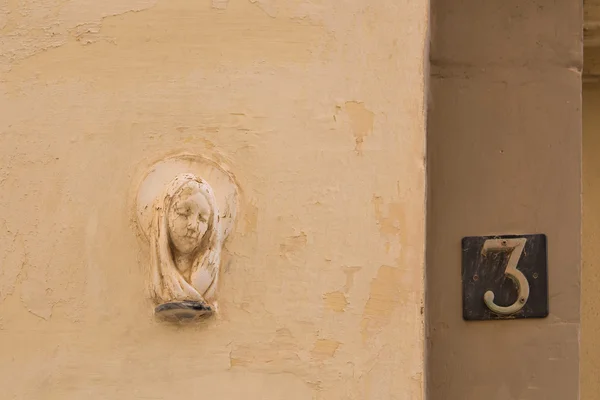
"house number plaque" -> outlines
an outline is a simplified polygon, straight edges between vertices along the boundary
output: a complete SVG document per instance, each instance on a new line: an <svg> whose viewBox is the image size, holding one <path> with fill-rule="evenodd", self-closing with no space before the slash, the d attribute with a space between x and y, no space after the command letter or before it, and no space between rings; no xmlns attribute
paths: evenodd
<svg viewBox="0 0 600 400"><path fill-rule="evenodd" d="M534 234L530 235L481 236L465 237L462 241L463 319L468 320L488 320L530 318L543 318L548 316L547 240L545 234Z"/></svg>

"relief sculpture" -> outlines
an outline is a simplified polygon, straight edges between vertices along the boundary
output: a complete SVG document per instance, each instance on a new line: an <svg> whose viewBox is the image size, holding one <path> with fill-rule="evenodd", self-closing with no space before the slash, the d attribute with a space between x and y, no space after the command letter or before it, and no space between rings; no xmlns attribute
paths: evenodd
<svg viewBox="0 0 600 400"><path fill-rule="evenodd" d="M137 199L138 223L148 242L149 254L148 260L149 290L156 305L155 312L160 317L181 320L214 313L216 309L216 298L223 245L234 223L237 209L237 188L231 175L214 163L198 157L184 156L164 161L156 165L146 177L140 188Z"/></svg>

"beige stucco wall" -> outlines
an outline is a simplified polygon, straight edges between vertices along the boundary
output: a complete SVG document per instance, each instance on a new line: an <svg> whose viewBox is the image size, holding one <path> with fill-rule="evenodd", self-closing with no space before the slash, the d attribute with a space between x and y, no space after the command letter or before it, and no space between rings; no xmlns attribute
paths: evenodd
<svg viewBox="0 0 600 400"><path fill-rule="evenodd" d="M423 389L424 116L424 62L428 2L303 0L122 0L60 0L42 1L0 1L0 385L3 399L172 399L187 396L221 399L421 399ZM240 221L228 244L221 282L220 317L197 326L177 328L154 320L144 281L148 257L132 226L134 185L152 162L178 150L207 155L229 165L244 193Z"/></svg>
<svg viewBox="0 0 600 400"><path fill-rule="evenodd" d="M595 400L600 399L600 382L598 378L600 370L600 348L597 341L600 331L600 296L597 289L600 284L600 250L597 245L600 234L600 160L597 155L600 150L600 90L600 84L592 83L583 85L583 237L582 300L581 374L582 400Z"/></svg>
<svg viewBox="0 0 600 400"><path fill-rule="evenodd" d="M581 213L581 115L582 3L569 1L543 2L525 2L521 0L485 1L462 1L432 0L431 76L427 146L428 171L427 286L428 400L579 400ZM542 233L547 236L549 314L547 318L497 321L464 321L462 317L461 240L466 236Z"/></svg>

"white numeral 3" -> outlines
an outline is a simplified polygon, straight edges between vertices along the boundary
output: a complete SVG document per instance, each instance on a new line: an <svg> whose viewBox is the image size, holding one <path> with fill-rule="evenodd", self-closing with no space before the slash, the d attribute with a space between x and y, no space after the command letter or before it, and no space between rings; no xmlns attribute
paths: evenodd
<svg viewBox="0 0 600 400"><path fill-rule="evenodd" d="M484 242L482 254L492 251L511 251L505 272L506 275L515 282L518 292L518 297L515 303L506 307L500 306L494 303L495 296L493 292L488 290L484 295L484 302L490 310L499 315L510 315L515 313L522 309L528 300L530 289L529 284L525 276L517 267L520 258L523 252L527 238L516 238L514 239L489 239Z"/></svg>

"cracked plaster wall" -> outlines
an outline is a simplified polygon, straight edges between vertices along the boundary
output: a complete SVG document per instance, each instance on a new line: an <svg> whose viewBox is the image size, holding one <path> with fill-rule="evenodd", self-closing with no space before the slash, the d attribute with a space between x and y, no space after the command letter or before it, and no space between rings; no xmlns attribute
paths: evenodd
<svg viewBox="0 0 600 400"><path fill-rule="evenodd" d="M0 335L0 384L4 398L41 399L112 399L197 397L267 399L420 399L423 391L424 112L424 64L428 5L426 1L236 0L48 0L0 0ZM154 160L177 151L199 152L229 165L244 191L241 218L227 246L221 282L220 317L195 327L178 328L155 322L143 282L147 255L131 227L133 186Z"/></svg>

